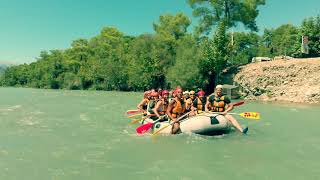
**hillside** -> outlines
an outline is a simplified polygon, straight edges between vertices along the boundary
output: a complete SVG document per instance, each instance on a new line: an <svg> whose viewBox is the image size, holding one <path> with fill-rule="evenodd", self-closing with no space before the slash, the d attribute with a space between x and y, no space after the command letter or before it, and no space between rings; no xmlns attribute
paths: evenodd
<svg viewBox="0 0 320 180"><path fill-rule="evenodd" d="M242 88L242 92L246 99L251 99L273 101L285 101L301 103L320 103L320 58L311 58L307 59L278 60L275 61L253 63L240 67L238 73L234 77L234 81L238 83Z"/></svg>

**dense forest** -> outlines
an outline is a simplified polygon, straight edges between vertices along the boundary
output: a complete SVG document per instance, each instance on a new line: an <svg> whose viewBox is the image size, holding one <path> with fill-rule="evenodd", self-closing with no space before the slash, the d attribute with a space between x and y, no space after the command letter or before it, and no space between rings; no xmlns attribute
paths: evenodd
<svg viewBox="0 0 320 180"><path fill-rule="evenodd" d="M138 91L153 88L172 88L179 85L187 89L192 89L199 87L212 91L215 84L219 82L219 76L222 70L231 66L237 66L250 63L252 58L257 56L272 57L282 55L297 57L311 57L320 56L320 16L305 19L299 27L294 26L290 24L286 24L274 29L266 29L259 35L255 20L259 13L258 6L265 5L265 0L245 1L232 0L228 1L218 0L213 3L203 0L188 0L187 2L193 10L193 16L198 19L198 26L192 31L187 31L191 23L190 18L183 13L161 15L153 24L154 33L147 33L136 36L130 36L113 27L104 27L97 36L87 39L78 39L73 41L70 48L62 50L51 50L41 52L36 62L9 67L0 78L0 86L16 86L40 88L67 89L117 90L124 91ZM309 54L301 54L301 35L309 36ZM232 32L231 28L241 25L247 30L243 32Z"/></svg>

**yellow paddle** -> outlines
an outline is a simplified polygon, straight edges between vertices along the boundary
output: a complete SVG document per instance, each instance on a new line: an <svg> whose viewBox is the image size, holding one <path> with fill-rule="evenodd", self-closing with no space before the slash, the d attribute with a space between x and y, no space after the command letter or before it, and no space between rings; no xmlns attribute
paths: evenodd
<svg viewBox="0 0 320 180"><path fill-rule="evenodd" d="M260 113L256 112L245 112L241 113L228 113L226 114L237 115L242 116L242 117L250 119L260 120ZM218 112L206 112L208 113L219 114ZM200 115L202 115L201 113Z"/></svg>
<svg viewBox="0 0 320 180"><path fill-rule="evenodd" d="M260 120L260 113L256 112L244 112L239 114L235 113L230 113L228 114L233 114L241 116L245 118L251 119Z"/></svg>
<svg viewBox="0 0 320 180"><path fill-rule="evenodd" d="M137 116L141 115L139 116L143 115L143 113L140 113L136 114L133 115L127 117L129 118L131 118Z"/></svg>
<svg viewBox="0 0 320 180"><path fill-rule="evenodd" d="M171 123L169 124L154 132L151 136L152 137L153 137L163 130L167 128L168 127L174 123ZM191 113L193 111L191 111L187 113L177 119L179 121Z"/></svg>
<svg viewBox="0 0 320 180"><path fill-rule="evenodd" d="M129 125L138 123L138 122L143 120L147 118L147 116L146 116L142 118L135 119L129 123Z"/></svg>

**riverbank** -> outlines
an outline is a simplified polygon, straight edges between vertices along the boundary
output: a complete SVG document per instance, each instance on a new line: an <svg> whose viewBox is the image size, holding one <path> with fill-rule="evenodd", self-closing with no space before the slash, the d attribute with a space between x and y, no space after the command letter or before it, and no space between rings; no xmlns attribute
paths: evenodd
<svg viewBox="0 0 320 180"><path fill-rule="evenodd" d="M254 63L239 67L238 71L235 75L233 80L240 85L241 92L245 99L269 101L282 101L300 103L309 103L311 104L320 103L320 58L311 58L307 59L276 60L268 62L262 62Z"/></svg>

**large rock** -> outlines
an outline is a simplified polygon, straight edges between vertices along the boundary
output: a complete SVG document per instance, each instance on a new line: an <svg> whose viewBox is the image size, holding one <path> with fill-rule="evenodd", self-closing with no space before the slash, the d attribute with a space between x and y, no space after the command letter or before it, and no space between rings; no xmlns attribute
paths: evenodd
<svg viewBox="0 0 320 180"><path fill-rule="evenodd" d="M245 96L249 99L269 100L274 101L276 100L281 101L300 102L307 103L320 103L320 58L315 58L311 59L302 59L280 60L265 62L252 63L245 66L240 67L240 71L235 75L234 80L236 82L241 86Z"/></svg>

